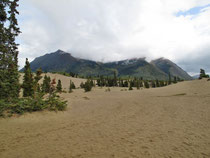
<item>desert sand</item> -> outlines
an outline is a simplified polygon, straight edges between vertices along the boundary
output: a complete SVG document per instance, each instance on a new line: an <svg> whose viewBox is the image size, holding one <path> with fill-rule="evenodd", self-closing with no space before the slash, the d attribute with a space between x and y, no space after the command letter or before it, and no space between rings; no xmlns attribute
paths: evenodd
<svg viewBox="0 0 210 158"><path fill-rule="evenodd" d="M60 95L68 101L67 111L58 113L46 111L33 113L28 113L18 117L0 119L0 158L140 158L149 157L153 158L174 157L182 158L199 157L206 158L210 157L210 81L205 80L187 81L162 88L149 89L126 91L122 88L111 88L111 92L105 92L107 88L94 88L92 92L86 93L81 89L76 89L72 94L66 93ZM56 79L61 79L63 84L64 88L68 89L70 78L53 74ZM83 79L71 79L75 82L78 87Z"/></svg>

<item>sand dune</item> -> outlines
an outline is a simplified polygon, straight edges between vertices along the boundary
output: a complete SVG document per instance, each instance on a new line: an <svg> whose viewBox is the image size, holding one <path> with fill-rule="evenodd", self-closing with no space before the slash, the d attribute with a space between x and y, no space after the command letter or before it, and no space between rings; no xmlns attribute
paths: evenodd
<svg viewBox="0 0 210 158"><path fill-rule="evenodd" d="M105 88L94 88L92 92L86 93L80 89L75 90L70 94L66 93L60 96L68 100L68 111L55 113L53 112L39 112L31 114L26 114L17 118L0 119L0 158L7 158L78 158L117 158L166 157L210 157L210 83L205 80L195 81L188 81L162 88L127 91L121 91L123 88L111 88L111 92L105 92ZM61 78L64 87L68 88L69 84L69 78L59 75L54 74L56 79ZM72 79L78 86L82 80L78 79Z"/></svg>

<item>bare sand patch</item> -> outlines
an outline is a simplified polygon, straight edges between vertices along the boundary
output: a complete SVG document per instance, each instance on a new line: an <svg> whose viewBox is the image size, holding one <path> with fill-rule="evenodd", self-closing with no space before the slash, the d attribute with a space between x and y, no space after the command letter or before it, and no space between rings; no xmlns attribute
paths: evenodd
<svg viewBox="0 0 210 158"><path fill-rule="evenodd" d="M162 88L127 91L121 91L123 88L110 88L110 92L105 92L105 88L94 88L92 92L86 93L81 89L74 90L74 93L64 93L60 95L68 101L68 106L67 111L55 113L53 112L39 112L31 114L26 114L17 118L0 119L0 157L3 158L63 158L79 157L90 158L100 158L117 157L121 158L128 157L174 157L210 157L210 84L205 80L198 80L194 81L188 81ZM53 74L56 79L61 79L64 87L68 88L70 78L59 75ZM82 80L71 78L78 86Z"/></svg>

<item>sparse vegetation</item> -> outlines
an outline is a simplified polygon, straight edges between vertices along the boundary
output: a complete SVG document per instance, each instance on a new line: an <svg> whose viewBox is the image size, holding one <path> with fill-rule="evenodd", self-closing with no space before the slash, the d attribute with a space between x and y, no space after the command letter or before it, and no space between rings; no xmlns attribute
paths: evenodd
<svg viewBox="0 0 210 158"><path fill-rule="evenodd" d="M108 87L105 91L106 92L110 92L112 90Z"/></svg>
<svg viewBox="0 0 210 158"><path fill-rule="evenodd" d="M76 88L76 87L74 83L70 80L69 93L72 93L74 88L75 90Z"/></svg>
<svg viewBox="0 0 210 158"><path fill-rule="evenodd" d="M6 117L11 116L14 114L22 114L26 112L40 111L46 109L57 111L58 110L65 110L67 104L58 97L55 92L54 85L50 85L50 77L45 76L42 86L42 92L38 83L41 78L42 70L40 69L37 69L35 78L32 73L29 61L26 59L24 71L23 83L21 87L19 82L18 63L18 44L16 44L16 38L20 32L17 21L16 16L19 13L16 9L18 5L17 0L10 1L6 0L0 3L0 38L0 117ZM19 96L20 88L23 88L23 96L21 99ZM43 96L48 94L50 96L47 98Z"/></svg>
<svg viewBox="0 0 210 158"><path fill-rule="evenodd" d="M84 87L85 92L87 92L91 91L92 87L90 80L89 79L85 82Z"/></svg>
<svg viewBox="0 0 210 158"><path fill-rule="evenodd" d="M171 96L183 96L188 94L185 93L182 93L173 95Z"/></svg>
<svg viewBox="0 0 210 158"><path fill-rule="evenodd" d="M58 80L58 83L56 87L57 92L61 93L62 91L62 85L61 80Z"/></svg>
<svg viewBox="0 0 210 158"><path fill-rule="evenodd" d="M199 79L205 78L209 78L209 75L206 74L204 69L200 69L200 74Z"/></svg>
<svg viewBox="0 0 210 158"><path fill-rule="evenodd" d="M30 97L34 96L34 84L35 84L34 82L33 75L31 71L30 64L27 58L26 59L24 70L24 75L22 87L23 89L23 97Z"/></svg>

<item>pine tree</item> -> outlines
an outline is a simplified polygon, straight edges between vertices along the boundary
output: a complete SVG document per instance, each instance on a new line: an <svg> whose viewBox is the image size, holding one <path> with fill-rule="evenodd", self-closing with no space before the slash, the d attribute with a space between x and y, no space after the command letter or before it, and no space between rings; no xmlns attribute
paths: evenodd
<svg viewBox="0 0 210 158"><path fill-rule="evenodd" d="M40 68L36 70L36 76L34 78L36 83L37 82L38 84L39 80L41 80L42 76L41 77L42 73L43 73L41 68Z"/></svg>
<svg viewBox="0 0 210 158"><path fill-rule="evenodd" d="M177 77L175 75L173 83L176 84L177 82Z"/></svg>
<svg viewBox="0 0 210 158"><path fill-rule="evenodd" d="M160 87L160 83L158 79L156 79L156 87Z"/></svg>
<svg viewBox="0 0 210 158"><path fill-rule="evenodd" d="M81 81L80 88L84 88L84 83L82 82Z"/></svg>
<svg viewBox="0 0 210 158"><path fill-rule="evenodd" d="M26 59L24 70L23 85L22 83L23 92L23 96L26 97L33 96L34 94L34 83L33 76L30 66L30 64L27 58Z"/></svg>
<svg viewBox="0 0 210 158"><path fill-rule="evenodd" d="M172 81L171 80L171 75L169 71L169 79L168 84L170 85Z"/></svg>
<svg viewBox="0 0 210 158"><path fill-rule="evenodd" d="M133 90L131 82L129 84L129 90Z"/></svg>
<svg viewBox="0 0 210 158"><path fill-rule="evenodd" d="M209 75L206 75L205 70L204 69L200 69L200 74L199 79L205 78L209 78Z"/></svg>
<svg viewBox="0 0 210 158"><path fill-rule="evenodd" d="M49 76L48 78L45 74L43 82L41 86L42 88L42 92L47 93L51 92L50 91L50 86L51 80Z"/></svg>
<svg viewBox="0 0 210 158"><path fill-rule="evenodd" d="M151 81L152 88L156 88L156 85L154 81Z"/></svg>
<svg viewBox="0 0 210 158"><path fill-rule="evenodd" d="M150 88L148 81L144 81L144 84L145 88Z"/></svg>
<svg viewBox="0 0 210 158"><path fill-rule="evenodd" d="M115 70L114 72L113 85L113 86L117 86L117 72Z"/></svg>
<svg viewBox="0 0 210 158"><path fill-rule="evenodd" d="M136 83L137 90L141 89L140 88L140 81L138 79Z"/></svg>
<svg viewBox="0 0 210 158"><path fill-rule="evenodd" d="M41 81L42 75L41 77L42 73L42 69L40 68L36 70L36 76L34 78L34 91L36 92L40 92L41 91L39 83L40 79Z"/></svg>
<svg viewBox="0 0 210 158"><path fill-rule="evenodd" d="M69 93L73 92L73 89L76 89L76 87L74 83L70 80ZM80 84L80 86L81 86L81 85Z"/></svg>
<svg viewBox="0 0 210 158"><path fill-rule="evenodd" d="M8 100L14 99L19 97L20 84L19 83L18 62L18 50L17 45L15 40L18 35L19 35L20 31L18 27L17 26L17 22L16 15L19 14L17 10L16 9L18 5L18 3L17 5L18 0L11 1L7 0L1 0L0 3L0 88L1 90L0 95L0 99L10 99Z"/></svg>
<svg viewBox="0 0 210 158"><path fill-rule="evenodd" d="M90 83L90 80L89 79L85 82L84 87L85 92L87 92L91 91L92 87Z"/></svg>
<svg viewBox="0 0 210 158"><path fill-rule="evenodd" d="M62 91L62 87L61 80L58 80L58 83L56 87L57 92L61 93Z"/></svg>

